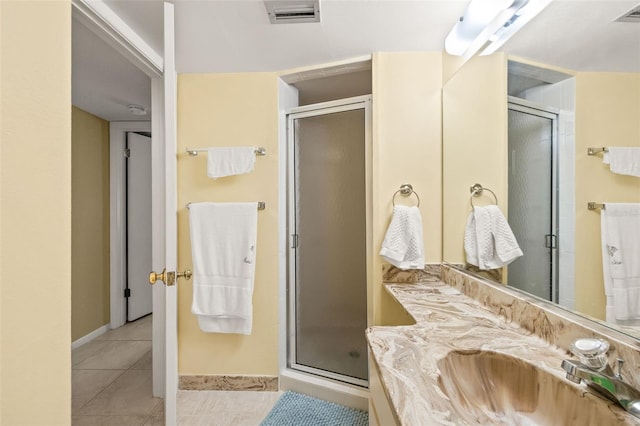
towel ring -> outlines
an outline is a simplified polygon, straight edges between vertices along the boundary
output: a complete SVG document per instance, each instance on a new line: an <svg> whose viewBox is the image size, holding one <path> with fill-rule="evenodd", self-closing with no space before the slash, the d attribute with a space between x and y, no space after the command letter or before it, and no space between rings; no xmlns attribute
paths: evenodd
<svg viewBox="0 0 640 426"><path fill-rule="evenodd" d="M417 200L417 207L421 206L420 205L420 199L418 195L413 189L412 185L410 184L402 184L399 190L398 190L393 194L392 201L393 206L395 207L395 198L398 193L402 194L403 196L407 197L413 194L416 196Z"/></svg>
<svg viewBox="0 0 640 426"><path fill-rule="evenodd" d="M472 208L474 208L473 200L474 196L478 196L481 195L484 190L486 190L490 192L493 196L495 200L495 204L497 205L498 204L498 200L496 195L493 191L488 188L483 188L481 184L477 183L470 187L471 196L470 197L470 203Z"/></svg>

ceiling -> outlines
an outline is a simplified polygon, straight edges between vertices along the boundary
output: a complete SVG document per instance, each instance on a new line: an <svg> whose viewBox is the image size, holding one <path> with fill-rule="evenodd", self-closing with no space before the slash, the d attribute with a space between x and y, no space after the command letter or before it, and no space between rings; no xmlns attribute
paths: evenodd
<svg viewBox="0 0 640 426"><path fill-rule="evenodd" d="M174 0L176 27L176 68L179 73L204 73L277 71L347 59L381 51L442 51L446 36L466 6L467 0L321 0L321 22L300 24L270 24L263 0ZM640 72L640 24L612 22L638 4L639 0L554 0L544 11L504 45L502 50L521 57L578 71L609 71ZM73 104L110 121L145 119L150 118L129 115L127 105L132 103L150 108L150 83L148 77L124 60L107 45L74 20L73 33ZM158 53L162 53L162 0L103 0L106 4L137 32Z"/></svg>

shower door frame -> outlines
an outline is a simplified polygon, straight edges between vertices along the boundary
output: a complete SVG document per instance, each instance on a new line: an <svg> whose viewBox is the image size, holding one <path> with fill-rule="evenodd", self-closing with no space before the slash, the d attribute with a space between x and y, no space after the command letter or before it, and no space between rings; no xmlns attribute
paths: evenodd
<svg viewBox="0 0 640 426"><path fill-rule="evenodd" d="M559 248L558 243L560 239L559 218L559 184L558 173L559 155L558 151L559 139L559 130L560 110L553 107L543 106L531 101L509 95L507 112L511 110L550 120L551 122L551 168L550 172L551 184L551 218L551 240L550 255L551 265L550 288L550 301L558 304L559 296Z"/></svg>
<svg viewBox="0 0 640 426"><path fill-rule="evenodd" d="M365 183L366 199L365 203L366 215L366 246L367 306L367 325L369 325L369 300L370 264L372 257L371 239L372 235L372 181L371 177L372 157L372 135L372 99L371 95L365 95L350 98L296 107L286 111L287 135L287 236L288 240L287 261L287 340L286 344L287 354L287 367L297 371L365 388L369 387L369 381L303 365L297 363L296 354L297 343L296 328L296 286L297 280L296 270L297 266L295 250L295 232L298 215L296 199L295 134L294 120L362 109L364 113L365 153Z"/></svg>

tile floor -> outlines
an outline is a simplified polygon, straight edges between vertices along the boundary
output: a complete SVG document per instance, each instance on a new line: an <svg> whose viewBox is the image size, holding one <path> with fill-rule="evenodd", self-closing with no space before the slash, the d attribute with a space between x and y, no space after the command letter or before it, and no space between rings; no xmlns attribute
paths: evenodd
<svg viewBox="0 0 640 426"><path fill-rule="evenodd" d="M117 329L111 330L94 340L72 351L72 425L77 426L149 426L164 425L163 406L162 399L152 397L151 350L151 315ZM178 426L258 426L283 392L178 391Z"/></svg>

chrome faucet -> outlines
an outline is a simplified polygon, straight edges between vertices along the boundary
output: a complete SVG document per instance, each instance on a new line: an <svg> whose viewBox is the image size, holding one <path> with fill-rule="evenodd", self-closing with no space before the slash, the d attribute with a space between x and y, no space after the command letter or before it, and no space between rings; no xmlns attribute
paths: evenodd
<svg viewBox="0 0 640 426"><path fill-rule="evenodd" d="M566 379L578 384L583 381L602 396L618 404L631 414L640 418L640 392L622 379L621 370L624 360L618 359L617 366L615 374L607 363L605 354L609 347L608 342L600 339L581 339L574 342L571 349L574 354L580 358L581 362L569 359L562 360L562 367L566 372Z"/></svg>

